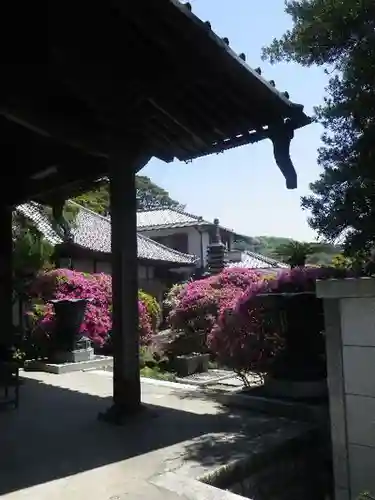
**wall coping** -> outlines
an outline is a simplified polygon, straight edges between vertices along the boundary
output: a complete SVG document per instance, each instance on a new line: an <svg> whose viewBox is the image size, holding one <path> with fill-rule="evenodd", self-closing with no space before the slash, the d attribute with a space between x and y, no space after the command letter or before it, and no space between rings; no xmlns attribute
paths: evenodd
<svg viewBox="0 0 375 500"><path fill-rule="evenodd" d="M364 298L375 297L375 278L369 277L363 277L361 278L349 278L339 279L317 280L316 285L316 295L318 298L329 299L352 298Z"/></svg>

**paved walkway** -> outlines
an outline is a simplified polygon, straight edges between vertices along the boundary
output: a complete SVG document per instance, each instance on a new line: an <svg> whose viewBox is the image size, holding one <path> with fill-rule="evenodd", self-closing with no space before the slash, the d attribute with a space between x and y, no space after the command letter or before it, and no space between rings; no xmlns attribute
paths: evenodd
<svg viewBox="0 0 375 500"><path fill-rule="evenodd" d="M24 374L26 384L22 385L19 411L0 412L0 495L5 500L60 500L64 499L117 500L129 499L174 500L179 497L153 486L148 479L167 471L174 471L196 477L246 451L250 439L293 424L282 419L247 413L229 412L204 395L198 389L181 386L177 389L168 384L160 385L150 382L142 383L143 401L158 411L158 418L135 421L123 427L114 427L96 420L96 415L111 404L112 374L107 372L78 372L64 375L33 373Z"/></svg>

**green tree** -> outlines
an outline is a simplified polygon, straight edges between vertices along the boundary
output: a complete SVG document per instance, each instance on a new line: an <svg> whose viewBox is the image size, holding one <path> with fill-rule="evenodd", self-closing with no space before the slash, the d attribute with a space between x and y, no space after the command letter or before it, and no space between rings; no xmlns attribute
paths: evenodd
<svg viewBox="0 0 375 500"><path fill-rule="evenodd" d="M151 181L149 177L137 175L136 178L136 187L137 193L138 209L145 210L164 207L177 208L185 208L179 202L171 198L168 192ZM108 215L110 202L109 195L109 183L108 179L104 179L94 189L79 196L74 199L74 201L102 215Z"/></svg>
<svg viewBox="0 0 375 500"><path fill-rule="evenodd" d="M316 109L316 118L324 127L323 146L319 151L318 160L324 171L317 181L310 185L312 194L302 199L302 207L311 211L310 225L320 234L331 241L342 239L348 252L354 253L359 249L369 249L375 242L375 99L374 71L375 61L375 2L371 0L287 0L285 11L292 17L293 27L278 40L274 39L270 46L263 49L263 57L274 63L278 61L293 61L305 66L322 65L330 76L323 105Z"/></svg>
<svg viewBox="0 0 375 500"><path fill-rule="evenodd" d="M46 241L43 235L31 220L21 213L15 210L12 215L13 261L13 269L15 298L23 298L30 282L41 269L51 269L54 265L54 247ZM51 224L62 238L64 233L59 230L54 219L51 207L42 205L35 205L33 209L38 209L42 218L47 217ZM63 216L69 226L74 227L76 216L78 212L77 207L68 203L64 205Z"/></svg>
<svg viewBox="0 0 375 500"><path fill-rule="evenodd" d="M276 257L281 258L285 262L291 266L291 268L305 266L307 261L308 256L313 254L319 249L316 247L314 248L313 244L291 240L287 243L285 243L277 247L274 252Z"/></svg>
<svg viewBox="0 0 375 500"><path fill-rule="evenodd" d="M41 269L47 269L53 266L53 258L54 248L45 240L43 236L33 224L24 216L14 211L12 218L13 246L13 274L14 290L15 294L14 299L23 298L28 286L30 282Z"/></svg>
<svg viewBox="0 0 375 500"><path fill-rule="evenodd" d="M170 208L178 208L182 209L185 207L175 200L170 197L168 192L159 186L153 183L148 177L144 176L136 176L136 184L138 205L138 209L146 210L150 209L167 207Z"/></svg>
<svg viewBox="0 0 375 500"><path fill-rule="evenodd" d="M95 188L76 197L74 200L81 205L99 214L104 216L108 215L109 211L109 183L105 178L104 180L96 184Z"/></svg>

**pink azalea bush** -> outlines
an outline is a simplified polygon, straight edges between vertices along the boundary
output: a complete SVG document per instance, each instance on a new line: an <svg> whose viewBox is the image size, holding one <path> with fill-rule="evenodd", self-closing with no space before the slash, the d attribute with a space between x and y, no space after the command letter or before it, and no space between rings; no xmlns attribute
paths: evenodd
<svg viewBox="0 0 375 500"><path fill-rule="evenodd" d="M103 346L107 339L112 327L112 293L111 276L103 273L97 274L90 274L67 269L56 269L51 271L39 274L31 286L30 293L32 299L32 307L27 313L34 326L34 331L49 336L53 333L54 316L53 305L47 302L52 299L76 299L80 298L91 299L87 305L83 323L81 327L81 333L86 336L98 347ZM146 305L139 299L139 330L141 341L146 343L152 334L151 321Z"/></svg>
<svg viewBox="0 0 375 500"><path fill-rule="evenodd" d="M322 343L323 315L320 300L315 297L316 279L339 278L345 275L342 270L327 268L297 267L278 272L276 276L255 281L248 286L246 290L226 307L222 308L217 321L208 337L208 344L211 350L216 355L219 362L235 370L246 383L249 372L261 375L271 372L274 368L276 360L280 357L280 352L288 349L286 330L292 325L283 325L280 319L280 313L288 313L288 319L292 319L293 329L297 329L300 339L298 343L298 354L302 359L304 349L310 359L314 356L314 362L322 355L321 347L324 351L324 340ZM275 302L274 296L284 296L290 294L302 294L295 295L292 302Z"/></svg>
<svg viewBox="0 0 375 500"><path fill-rule="evenodd" d="M173 330L182 331L193 339L196 339L199 335L202 349L205 345L207 336L215 325L219 316L222 311L234 306L237 300L252 284L257 282L262 279L261 274L249 269L230 268L223 271L220 274L199 280L190 282L185 285L174 299L173 307L169 314L169 323Z"/></svg>

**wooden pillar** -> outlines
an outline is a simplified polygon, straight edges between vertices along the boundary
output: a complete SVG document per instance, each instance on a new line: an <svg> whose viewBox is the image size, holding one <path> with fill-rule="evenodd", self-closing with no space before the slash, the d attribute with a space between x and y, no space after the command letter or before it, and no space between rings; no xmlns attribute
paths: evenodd
<svg viewBox="0 0 375 500"><path fill-rule="evenodd" d="M110 193L112 264L113 321L112 329L114 358L113 389L113 406L100 417L108 422L119 423L126 417L134 414L141 410L141 398L139 356L138 307L138 266L137 243L137 206L135 180L135 172L149 160L136 152L116 152L110 156Z"/></svg>
<svg viewBox="0 0 375 500"><path fill-rule="evenodd" d="M12 208L0 205L0 314L1 320L0 343L4 345L11 345L13 342L13 278L12 253L13 248L12 237Z"/></svg>

